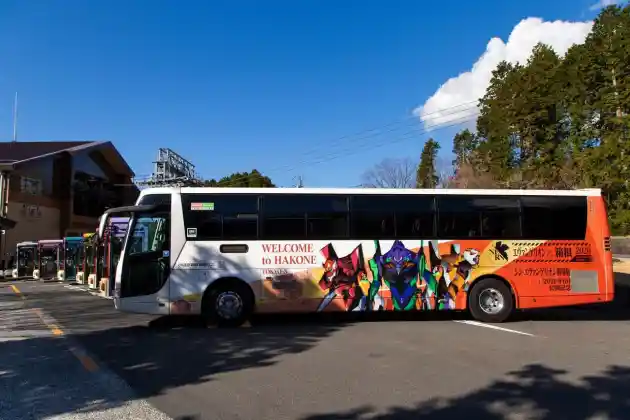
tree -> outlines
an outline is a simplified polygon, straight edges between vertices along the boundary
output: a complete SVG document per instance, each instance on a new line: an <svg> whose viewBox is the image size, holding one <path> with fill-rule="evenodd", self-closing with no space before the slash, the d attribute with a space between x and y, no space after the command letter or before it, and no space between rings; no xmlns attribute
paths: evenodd
<svg viewBox="0 0 630 420"><path fill-rule="evenodd" d="M413 188L414 184L414 173L416 165L410 158L398 159L386 158L362 175L362 186L372 188Z"/></svg>
<svg viewBox="0 0 630 420"><path fill-rule="evenodd" d="M527 63L514 65L506 62L499 63L479 104L480 111L475 132L465 131L458 133L453 140L454 174L448 181L448 186L464 188L564 188L595 187L601 188L608 204L611 227L616 234L630 234L630 153L630 72L627 65L630 60L630 4L622 8L616 5L605 8L595 20L592 30L583 44L572 46L564 57L560 57L548 45L536 44ZM417 178L422 182L430 183L429 168Z"/></svg>
<svg viewBox="0 0 630 420"><path fill-rule="evenodd" d="M466 129L454 135L453 142L453 153L455 157L452 163L455 171L461 166L466 164L470 164L473 159L473 154L477 146L477 138L475 134L468 129Z"/></svg>
<svg viewBox="0 0 630 420"><path fill-rule="evenodd" d="M436 188L440 179L437 170L437 154L441 146L434 140L431 138L426 141L422 151L416 174L416 188Z"/></svg>
<svg viewBox="0 0 630 420"><path fill-rule="evenodd" d="M258 170L255 169L250 172L236 173L224 177L218 180L212 179L204 181L204 186L209 187L230 187L234 188L237 187L260 188L271 188L275 187L270 178L261 174Z"/></svg>

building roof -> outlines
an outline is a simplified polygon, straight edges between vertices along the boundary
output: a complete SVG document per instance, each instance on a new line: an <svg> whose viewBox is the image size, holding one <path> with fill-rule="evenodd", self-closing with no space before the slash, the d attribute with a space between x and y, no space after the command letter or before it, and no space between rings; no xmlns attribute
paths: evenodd
<svg viewBox="0 0 630 420"><path fill-rule="evenodd" d="M32 141L26 142L0 142L0 162L13 162L25 160L52 153L66 151L64 150L91 143L90 141Z"/></svg>
<svg viewBox="0 0 630 420"><path fill-rule="evenodd" d="M132 177L135 175L122 156L110 141L52 141L46 142L42 141L26 142L0 142L0 169L13 169L22 164L63 153L68 153L73 154L85 151L107 148L113 152L125 172Z"/></svg>

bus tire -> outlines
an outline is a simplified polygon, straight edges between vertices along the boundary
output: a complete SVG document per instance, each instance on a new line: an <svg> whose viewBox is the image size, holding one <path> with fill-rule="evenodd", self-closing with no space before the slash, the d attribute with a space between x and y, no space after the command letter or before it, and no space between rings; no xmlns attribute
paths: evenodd
<svg viewBox="0 0 630 420"><path fill-rule="evenodd" d="M473 318L478 321L489 323L501 323L508 319L512 314L514 306L514 300L510 288L502 281L496 278L491 278L482 279L475 283L468 296L468 307Z"/></svg>
<svg viewBox="0 0 630 420"><path fill-rule="evenodd" d="M219 327L234 328L239 327L249 320L254 308L254 300L252 292L246 284L236 279L234 280L221 282L215 286L208 289L203 299L202 308L202 315L207 325L215 325Z"/></svg>

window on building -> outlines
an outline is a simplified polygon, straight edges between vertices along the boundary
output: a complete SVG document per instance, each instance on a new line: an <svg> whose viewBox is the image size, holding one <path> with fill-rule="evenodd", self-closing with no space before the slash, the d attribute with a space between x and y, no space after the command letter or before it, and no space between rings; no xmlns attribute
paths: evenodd
<svg viewBox="0 0 630 420"><path fill-rule="evenodd" d="M43 182L39 179L27 177L22 176L20 180L20 192L33 195L41 195L43 191Z"/></svg>
<svg viewBox="0 0 630 420"><path fill-rule="evenodd" d="M121 188L114 185L105 179L82 172L76 171L74 177L74 181L72 186L73 194L73 213L80 216L95 217L99 217L102 213L109 208L118 207L122 205L122 197Z"/></svg>

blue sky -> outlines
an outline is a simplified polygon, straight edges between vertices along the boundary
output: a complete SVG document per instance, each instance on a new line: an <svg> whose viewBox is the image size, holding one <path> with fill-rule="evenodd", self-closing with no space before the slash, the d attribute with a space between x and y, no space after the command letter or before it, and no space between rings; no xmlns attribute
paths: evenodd
<svg viewBox="0 0 630 420"><path fill-rule="evenodd" d="M46 1L0 0L0 140L12 138L12 103L15 90L19 92L18 140L113 140L138 175L150 174L158 147L170 147L193 162L204 178L216 177L257 168L282 186L290 185L294 176L303 175L307 186L348 187L359 183L361 173L383 158L417 157L429 134L441 141L444 152L450 152L453 129L444 129L429 133L411 112L426 101L447 79L471 68L493 36L506 40L516 23L530 16L549 20L588 20L597 12L588 10L594 0L465 1L437 2L414 0L365 1L347 0L214 0L210 1L122 0L66 0ZM380 133L364 131L380 127Z"/></svg>

